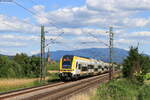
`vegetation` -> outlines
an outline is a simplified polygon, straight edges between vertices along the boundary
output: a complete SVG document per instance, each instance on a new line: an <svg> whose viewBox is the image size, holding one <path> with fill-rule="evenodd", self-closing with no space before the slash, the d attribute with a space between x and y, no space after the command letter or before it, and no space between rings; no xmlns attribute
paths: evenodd
<svg viewBox="0 0 150 100"><path fill-rule="evenodd" d="M23 54L17 54L11 59L7 58L9 57L4 56L0 56L0 78L19 78L30 77L32 78L39 77L40 65L40 58L35 56L29 57L25 54L21 53Z"/></svg>
<svg viewBox="0 0 150 100"><path fill-rule="evenodd" d="M150 96L150 84L147 84L149 79L150 79L150 57L144 55L139 53L138 51L138 47L131 47L129 52L129 56L125 59L123 63L123 67L122 72L123 70L123 77L125 77L120 79L109 81L111 82L102 85L98 88L96 93L95 100L149 100Z"/></svg>
<svg viewBox="0 0 150 100"><path fill-rule="evenodd" d="M6 56L0 56L0 92L8 91L11 90L16 89L29 87L34 86L40 85L42 83L39 83L39 78L38 80L40 73L40 58L35 56L32 56L30 57L25 54L21 53L22 54L16 54L14 57L10 58ZM58 73L54 72L56 73L47 73L46 76L46 81L43 83L46 83L54 81L58 81L59 79ZM52 61L54 62L50 63L46 62L46 69L49 70L58 70L59 68L59 64L60 63ZM46 72L48 72L47 70Z"/></svg>
<svg viewBox="0 0 150 100"><path fill-rule="evenodd" d="M111 82L104 84L100 85L98 89L97 90L95 98L95 100L149 100L150 96L150 85L144 85L140 86L142 85L136 83L133 81L126 79L120 79L116 80L112 80Z"/></svg>
<svg viewBox="0 0 150 100"><path fill-rule="evenodd" d="M36 86L40 85L40 84L37 78L28 79L26 78L24 79L0 79L0 92L4 92L17 89L26 88L34 86Z"/></svg>
<svg viewBox="0 0 150 100"><path fill-rule="evenodd" d="M47 64L48 70L57 70L58 72L59 68L59 62L54 61L50 61L52 62Z"/></svg>
<svg viewBox="0 0 150 100"><path fill-rule="evenodd" d="M0 56L0 78L26 78L24 77L31 78L35 78L39 77L40 73L40 58L35 56L30 57L25 54L21 53L22 54L17 54L12 58L11 59L6 56ZM46 62L47 71L48 70L59 70L59 63L54 61L50 63Z"/></svg>
<svg viewBox="0 0 150 100"><path fill-rule="evenodd" d="M5 78L1 78L0 81L0 92L4 92L17 89L26 88L40 85L49 83L50 82L54 82L59 81L59 78L58 73L51 73L47 75L46 80L44 83L40 83L39 78L19 78L21 79L16 78L18 79L14 78L7 79Z"/></svg>
<svg viewBox="0 0 150 100"><path fill-rule="evenodd" d="M143 83L144 79L144 76L148 73L150 72L150 57L146 56L143 56L145 55L139 53L138 51L138 47L134 48L135 47L131 47L129 52L129 56L124 60L123 67L123 74L125 78L131 78L129 79L134 80L140 83ZM148 75L147 76L148 78Z"/></svg>

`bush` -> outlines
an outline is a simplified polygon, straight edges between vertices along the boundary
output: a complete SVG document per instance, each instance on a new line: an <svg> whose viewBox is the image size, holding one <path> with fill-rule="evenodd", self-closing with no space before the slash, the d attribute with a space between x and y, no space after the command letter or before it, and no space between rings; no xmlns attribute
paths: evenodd
<svg viewBox="0 0 150 100"><path fill-rule="evenodd" d="M59 70L59 62L53 62L55 61L52 62L47 64L48 69L51 70Z"/></svg>
<svg viewBox="0 0 150 100"><path fill-rule="evenodd" d="M21 75L21 69L20 65L15 62L11 60L7 57L5 56L1 56L0 59L0 77L3 78L9 78L14 77L12 78L16 77L20 77Z"/></svg>
<svg viewBox="0 0 150 100"><path fill-rule="evenodd" d="M144 75L144 80L150 80L150 73L146 73L148 74Z"/></svg>
<svg viewBox="0 0 150 100"><path fill-rule="evenodd" d="M142 87L139 92L138 99L139 100L150 100L150 85L146 85L142 86Z"/></svg>
<svg viewBox="0 0 150 100"><path fill-rule="evenodd" d="M144 75L150 72L150 58L142 54L139 54L138 49L138 47L134 48L135 47L131 47L129 53L129 57L128 55L126 59L124 59L123 66L123 76L127 78L129 78L138 82L141 84L143 83L144 79Z"/></svg>
<svg viewBox="0 0 150 100"><path fill-rule="evenodd" d="M38 57L34 57L36 56L29 57L25 54L21 53L23 54L16 54L16 56L15 56L11 59L7 58L9 57L4 56L0 56L0 78L21 78L28 77L32 78L39 77L40 73L40 58Z"/></svg>
<svg viewBox="0 0 150 100"><path fill-rule="evenodd" d="M97 90L96 99L99 100L135 100L136 96L138 95L138 91L137 90L138 86L131 81L124 79L120 79L122 80L114 80L108 83L101 85Z"/></svg>

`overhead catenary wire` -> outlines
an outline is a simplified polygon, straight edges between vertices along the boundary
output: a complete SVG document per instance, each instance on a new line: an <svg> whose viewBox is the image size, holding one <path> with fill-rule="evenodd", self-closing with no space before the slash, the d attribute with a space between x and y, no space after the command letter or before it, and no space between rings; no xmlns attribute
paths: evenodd
<svg viewBox="0 0 150 100"><path fill-rule="evenodd" d="M36 15L36 13L32 11L20 4L14 0L13 3L14 3L18 6L24 9L29 12L33 15Z"/></svg>
<svg viewBox="0 0 150 100"><path fill-rule="evenodd" d="M43 16L39 15L27 8L15 1L13 1L15 4L27 11L33 15L40 17L41 17ZM54 41L58 39L57 38L64 34L65 33L61 28L62 32L59 34L58 35L56 38L57 39L53 39ZM60 27L51 22L47 22L58 29L60 29ZM48 45L50 44L49 42Z"/></svg>
<svg viewBox="0 0 150 100"><path fill-rule="evenodd" d="M20 29L17 27L15 27L11 25L4 22L1 22L1 23L6 25L14 29Z"/></svg>
<svg viewBox="0 0 150 100"><path fill-rule="evenodd" d="M100 41L99 42L104 44L104 45L109 47L110 46L106 43L97 38L96 36L91 33L88 32L87 34L88 34L96 39L98 40L96 41Z"/></svg>
<svg viewBox="0 0 150 100"><path fill-rule="evenodd" d="M52 39L49 40L51 41L44 46L46 47L51 44L51 43L55 41L65 33L63 32L59 34L58 34L56 38Z"/></svg>
<svg viewBox="0 0 150 100"><path fill-rule="evenodd" d="M40 15L39 15L31 10L25 7L19 3L15 1L13 1L16 5L22 8L27 11L33 15L40 17L44 17ZM60 27L51 22L47 22L50 24L55 27L59 29Z"/></svg>

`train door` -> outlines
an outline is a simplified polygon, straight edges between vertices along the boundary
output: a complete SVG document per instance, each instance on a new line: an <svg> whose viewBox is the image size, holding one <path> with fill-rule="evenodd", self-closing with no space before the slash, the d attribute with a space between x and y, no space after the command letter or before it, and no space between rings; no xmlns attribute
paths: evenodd
<svg viewBox="0 0 150 100"><path fill-rule="evenodd" d="M76 74L80 74L81 70L81 64L78 62L76 62L76 66L75 71Z"/></svg>

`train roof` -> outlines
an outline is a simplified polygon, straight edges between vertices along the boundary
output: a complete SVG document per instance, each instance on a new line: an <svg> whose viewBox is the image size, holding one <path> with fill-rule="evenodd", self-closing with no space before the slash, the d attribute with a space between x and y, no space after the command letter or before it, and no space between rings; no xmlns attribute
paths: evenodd
<svg viewBox="0 0 150 100"><path fill-rule="evenodd" d="M90 59L89 57L78 56L74 55L64 55L63 57L67 56L71 57L75 57L74 56L83 58Z"/></svg>

